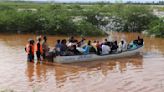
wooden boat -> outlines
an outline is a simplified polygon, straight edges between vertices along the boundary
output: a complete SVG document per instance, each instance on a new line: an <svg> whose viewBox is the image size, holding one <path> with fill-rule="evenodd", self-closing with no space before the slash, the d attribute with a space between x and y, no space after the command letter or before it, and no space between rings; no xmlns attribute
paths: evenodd
<svg viewBox="0 0 164 92"><path fill-rule="evenodd" d="M79 62L92 61L97 60L112 59L126 57L128 57L136 55L140 53L140 50L141 52L144 46L142 45L143 46L139 46L138 48L131 50L124 51L122 52L116 53L105 55L90 54L86 55L82 55L68 56L57 56L53 58L53 62L62 63L68 63Z"/></svg>

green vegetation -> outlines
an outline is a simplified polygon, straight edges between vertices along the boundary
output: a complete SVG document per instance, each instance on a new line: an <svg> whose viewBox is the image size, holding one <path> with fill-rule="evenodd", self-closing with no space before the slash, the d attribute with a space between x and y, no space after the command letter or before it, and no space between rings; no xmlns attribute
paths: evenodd
<svg viewBox="0 0 164 92"><path fill-rule="evenodd" d="M164 37L164 17L162 20L162 18L158 20L155 20L151 23L149 27L150 27L149 34L152 35L153 35L157 37Z"/></svg>
<svg viewBox="0 0 164 92"><path fill-rule="evenodd" d="M153 9L149 7L151 6L135 5L113 4L106 4L100 3L88 5L89 4L50 4L48 3L40 4L28 2L1 2L0 5L0 32L3 33L32 33L37 34L68 35L73 35L94 36L100 36L105 35L104 31L111 31L132 32L142 32L142 31L154 28L154 26L150 26L155 22L153 21L158 21L159 23L159 18L152 14Z"/></svg>
<svg viewBox="0 0 164 92"><path fill-rule="evenodd" d="M157 9L159 11L164 11L164 7L157 6L153 8Z"/></svg>

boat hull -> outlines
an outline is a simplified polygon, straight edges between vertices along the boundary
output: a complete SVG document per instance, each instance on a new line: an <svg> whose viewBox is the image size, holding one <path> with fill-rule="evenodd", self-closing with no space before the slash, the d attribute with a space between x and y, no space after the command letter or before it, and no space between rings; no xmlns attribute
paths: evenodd
<svg viewBox="0 0 164 92"><path fill-rule="evenodd" d="M138 49L123 52L115 54L103 55L90 54L86 55L82 55L68 56L58 56L53 58L53 62L62 63L68 63L79 62L92 61L99 60L110 59L114 59L118 58L127 57L133 56L138 54L142 51L143 47L142 45L141 47L137 48Z"/></svg>

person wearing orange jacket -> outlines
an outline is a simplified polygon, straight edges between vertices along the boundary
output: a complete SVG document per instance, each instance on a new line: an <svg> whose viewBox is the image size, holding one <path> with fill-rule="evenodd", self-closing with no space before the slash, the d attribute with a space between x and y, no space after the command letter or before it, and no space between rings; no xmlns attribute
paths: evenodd
<svg viewBox="0 0 164 92"><path fill-rule="evenodd" d="M29 39L27 44L25 48L25 50L27 54L27 61L30 62L34 62L34 40L30 39Z"/></svg>
<svg viewBox="0 0 164 92"><path fill-rule="evenodd" d="M43 50L41 42L41 37L39 35L37 38L37 42L35 46L36 48L35 47L37 59L39 61L41 61L41 55L43 54Z"/></svg>

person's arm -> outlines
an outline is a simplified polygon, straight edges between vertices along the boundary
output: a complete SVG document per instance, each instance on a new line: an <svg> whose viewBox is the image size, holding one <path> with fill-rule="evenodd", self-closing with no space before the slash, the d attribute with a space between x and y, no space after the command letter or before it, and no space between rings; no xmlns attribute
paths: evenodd
<svg viewBox="0 0 164 92"><path fill-rule="evenodd" d="M31 55L32 53L32 46L30 46L30 51L29 51Z"/></svg>
<svg viewBox="0 0 164 92"><path fill-rule="evenodd" d="M40 47L40 53L43 54L43 48L41 44Z"/></svg>
<svg viewBox="0 0 164 92"><path fill-rule="evenodd" d="M107 48L107 50L110 54L111 49L108 45Z"/></svg>
<svg viewBox="0 0 164 92"><path fill-rule="evenodd" d="M26 47L24 48L25 50L25 52L27 52Z"/></svg>

